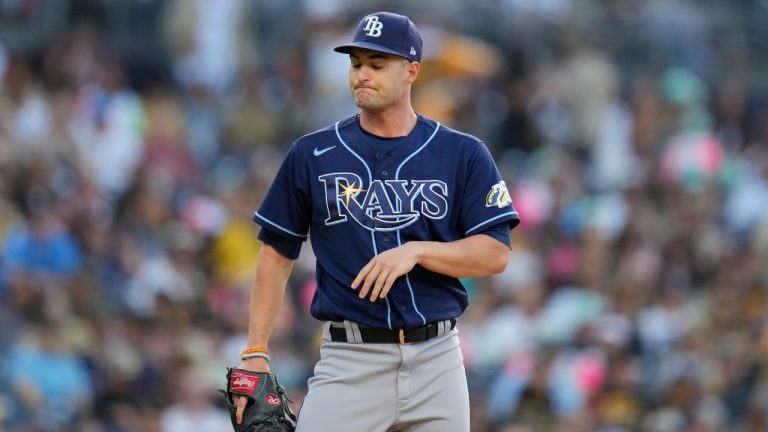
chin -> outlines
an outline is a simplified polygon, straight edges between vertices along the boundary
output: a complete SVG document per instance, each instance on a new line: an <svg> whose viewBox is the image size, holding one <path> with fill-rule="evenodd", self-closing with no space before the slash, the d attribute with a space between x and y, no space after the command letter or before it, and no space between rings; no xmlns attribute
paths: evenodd
<svg viewBox="0 0 768 432"><path fill-rule="evenodd" d="M377 101L373 101L369 99L355 98L355 102L358 108L370 110L377 110L382 108L382 104Z"/></svg>
<svg viewBox="0 0 768 432"><path fill-rule="evenodd" d="M372 109L374 108L371 104L364 101L356 100L355 102L358 108L363 109Z"/></svg>

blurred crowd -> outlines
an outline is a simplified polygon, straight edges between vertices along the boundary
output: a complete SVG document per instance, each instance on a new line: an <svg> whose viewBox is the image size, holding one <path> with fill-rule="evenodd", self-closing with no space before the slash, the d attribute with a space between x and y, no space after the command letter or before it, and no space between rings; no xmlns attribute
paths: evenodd
<svg viewBox="0 0 768 432"><path fill-rule="evenodd" d="M768 430L768 51L768 31L761 33L768 6L759 0L588 0L382 1L362 6L354 1L142 0L18 1L0 2L0 24L36 22L52 10L63 18L44 28L37 43L20 44L12 31L0 35L0 431L174 432L232 430L220 394L226 365L235 365L246 341L248 292L259 250L258 227L250 220L289 145L300 136L356 112L345 83L348 59L330 49L348 38L361 14L387 8L411 15L425 36L425 60L413 97L417 111L484 139L496 158L523 222L511 235L512 258L503 274L465 282L472 304L458 323L472 396L472 432L629 431L758 432ZM298 410L318 352L318 324L307 311L315 286L312 247L306 243L290 278L286 301L271 343L273 366Z"/></svg>

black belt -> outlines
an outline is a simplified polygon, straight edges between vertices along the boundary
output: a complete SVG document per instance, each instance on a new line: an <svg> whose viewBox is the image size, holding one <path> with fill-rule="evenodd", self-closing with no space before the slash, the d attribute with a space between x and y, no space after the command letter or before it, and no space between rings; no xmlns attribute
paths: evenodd
<svg viewBox="0 0 768 432"><path fill-rule="evenodd" d="M392 343L403 344L419 342L423 342L438 336L439 332L439 322L434 322L426 325L406 330L400 329L381 329L365 327L358 325L361 339L363 343ZM346 328L330 325L330 332L331 340L335 342L349 342ZM445 331L446 333L454 328L456 323L456 319L450 319L450 328Z"/></svg>

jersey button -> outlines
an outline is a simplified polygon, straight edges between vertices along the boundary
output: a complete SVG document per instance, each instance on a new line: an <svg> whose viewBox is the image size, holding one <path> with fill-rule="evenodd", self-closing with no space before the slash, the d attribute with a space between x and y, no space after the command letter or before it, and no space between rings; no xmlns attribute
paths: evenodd
<svg viewBox="0 0 768 432"><path fill-rule="evenodd" d="M377 152L375 156L376 156L376 159L380 159L381 157L381 153Z"/></svg>
<svg viewBox="0 0 768 432"><path fill-rule="evenodd" d="M383 240L386 242L390 242L392 240L391 237L387 236L385 236Z"/></svg>
<svg viewBox="0 0 768 432"><path fill-rule="evenodd" d="M382 169L381 174L386 176L387 174L388 176L388 172L387 170L383 170Z"/></svg>

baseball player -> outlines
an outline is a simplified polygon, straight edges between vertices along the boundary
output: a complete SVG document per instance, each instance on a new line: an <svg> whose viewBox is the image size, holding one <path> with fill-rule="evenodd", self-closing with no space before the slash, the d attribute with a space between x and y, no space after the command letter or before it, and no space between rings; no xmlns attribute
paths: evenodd
<svg viewBox="0 0 768 432"><path fill-rule="evenodd" d="M324 341L296 427L301 432L469 431L468 391L455 320L468 306L467 295L458 278L482 276L503 271L509 258L509 230L520 222L504 183L485 145L473 136L461 133L415 112L411 104L411 87L419 74L423 46L419 31L408 17L383 11L362 17L352 42L334 49L350 56L349 85L359 113L297 140L290 149L266 197L252 218L262 227L259 237L264 243L251 292L249 336L240 369L257 372L269 372L268 342L283 299L286 282L303 241L310 238L316 258L317 290L311 303L311 314L322 322ZM241 420L248 398L234 396L237 423Z"/></svg>

